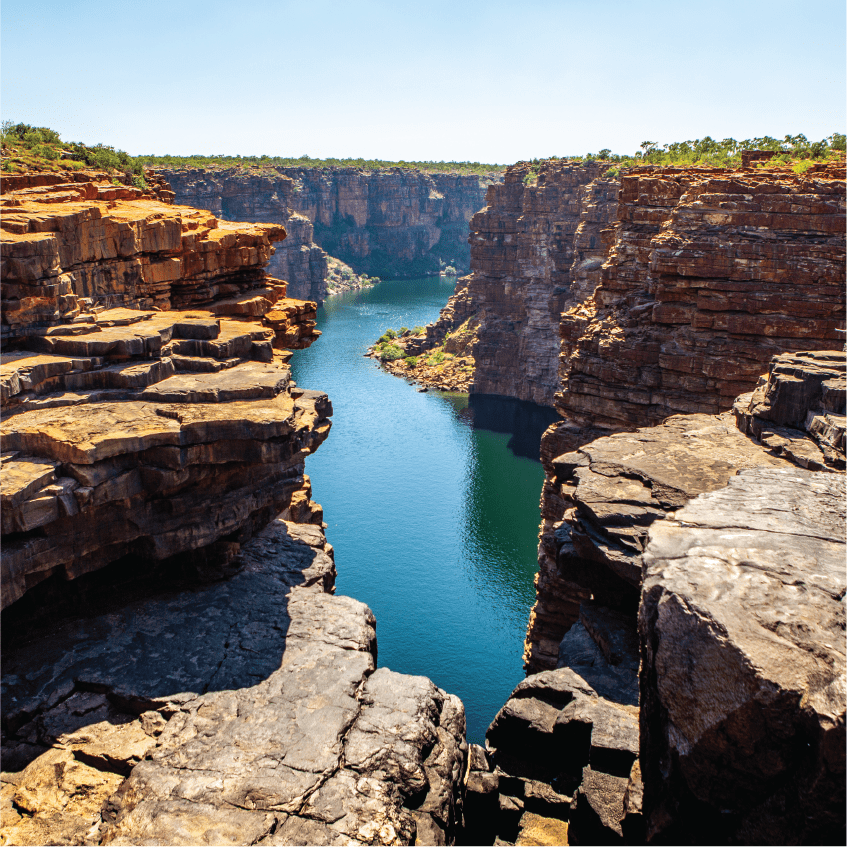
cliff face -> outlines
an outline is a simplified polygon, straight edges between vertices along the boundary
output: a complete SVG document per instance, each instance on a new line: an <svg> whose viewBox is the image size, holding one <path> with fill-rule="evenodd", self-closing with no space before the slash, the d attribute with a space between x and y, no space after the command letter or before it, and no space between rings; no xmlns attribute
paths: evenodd
<svg viewBox="0 0 848 848"><path fill-rule="evenodd" d="M292 178L296 184L295 208L314 223L316 240L330 254L348 263L357 271L386 278L402 278L438 274L441 262L459 269L468 269L467 225L470 218L484 203L489 180L476 175L434 174L401 168L366 171L350 168L281 168L281 172Z"/></svg>
<svg viewBox="0 0 848 848"><path fill-rule="evenodd" d="M570 506L561 496L551 460L608 432L655 424L676 413L716 414L731 408L735 397L752 389L774 355L788 349L823 350L842 344L845 311L843 283L845 272L844 167L817 166L802 177L786 171L715 172L698 169L642 169L623 176L617 223L602 233L611 250L600 271L600 283L591 297L562 315L561 387L554 402L564 420L547 431L540 450L547 474L543 494L537 602L528 633L526 662L532 671L552 667L555 643L575 619L577 598L561 581L556 560L557 530Z"/></svg>
<svg viewBox="0 0 848 848"><path fill-rule="evenodd" d="M730 407L735 397L751 388L773 355L794 349L832 349L844 336L838 330L844 328L845 220L844 168L821 165L800 176L790 172L750 170L733 172L674 169L640 169L624 176L610 252L601 272L600 289L562 319L561 389L555 404L563 416L579 426L619 429L657 423L673 413L717 413Z"/></svg>
<svg viewBox="0 0 848 848"><path fill-rule="evenodd" d="M778 356L760 389L739 398L733 414L672 416L661 425L603 437L552 460L553 480L563 517L555 526L549 553L556 566L539 570L537 603L531 616L526 655L530 672L489 727L486 751L471 756L477 773L469 783L468 810L482 810L485 830L509 841L524 840L530 832L562 833L567 822L569 844L657 841L678 844L840 843L844 841L845 719L845 494L844 469L845 362L843 353L821 352Z"/></svg>
<svg viewBox="0 0 848 848"><path fill-rule="evenodd" d="M414 354L441 345L448 333L457 331L467 320L477 335L469 353L475 363L470 392L505 395L551 407L558 386L559 328L561 311L583 300L595 286L604 253L602 231L615 214L619 181L600 177L609 167L602 163L578 165L546 161L535 178L527 162L507 168L503 184L489 187L486 206L470 222L471 274L458 281L457 288L436 323L427 328L425 338L408 349Z"/></svg>
<svg viewBox="0 0 848 848"><path fill-rule="evenodd" d="M375 618L363 603L334 595L333 549L324 538L321 507L313 502L303 460L328 436L332 408L325 394L296 387L287 365L291 350L315 340L315 303L286 298L286 283L267 277L264 267L285 230L276 224L223 223L209 212L169 205L160 197L89 177L86 181L31 180L2 196L3 329L2 384L3 653L0 836L13 844L397 844L453 842L461 821L466 754L464 706L427 680L376 668Z"/></svg>
<svg viewBox="0 0 848 848"><path fill-rule="evenodd" d="M284 225L287 233L286 241L278 248L268 266L268 272L287 281L291 296L321 303L327 293L328 256L315 242L311 220L297 212L293 199L296 189L294 181L283 175L271 177L247 174L234 169L222 170L188 169L183 170L164 170L160 172L172 187L178 203L210 211L221 218L232 221L252 221Z"/></svg>
<svg viewBox="0 0 848 848"><path fill-rule="evenodd" d="M285 284L267 277L263 268L285 231L277 226L222 223L208 213L161 203L129 187L73 182L7 192L2 199L3 326L5 350L2 356L3 427L3 606L17 600L42 579L71 579L129 555L161 560L189 551L226 559L238 533L249 533L285 507L302 482L303 458L327 437L329 405L325 397L295 391L280 347L306 347L316 338L314 304L285 298Z"/></svg>
<svg viewBox="0 0 848 848"><path fill-rule="evenodd" d="M290 236L274 258L269 271L288 280L293 294L320 302L326 294L327 254L349 264L357 273L390 278L415 277L439 273L440 263L468 269L467 223L483 204L488 181L474 175L431 174L402 168L368 171L352 168L313 168L277 167L270 176L245 174L236 170L160 170L175 190L178 202L210 210L224 218L285 224Z"/></svg>

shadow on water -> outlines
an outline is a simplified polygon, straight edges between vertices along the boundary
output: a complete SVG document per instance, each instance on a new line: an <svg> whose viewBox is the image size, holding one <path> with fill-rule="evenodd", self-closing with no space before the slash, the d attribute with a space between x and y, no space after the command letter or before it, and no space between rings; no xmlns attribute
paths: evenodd
<svg viewBox="0 0 848 848"><path fill-rule="evenodd" d="M546 428L560 418L555 410L529 402L493 395L470 395L446 393L441 396L453 407L458 419L474 428L509 434L507 447L517 456L539 461L541 438Z"/></svg>

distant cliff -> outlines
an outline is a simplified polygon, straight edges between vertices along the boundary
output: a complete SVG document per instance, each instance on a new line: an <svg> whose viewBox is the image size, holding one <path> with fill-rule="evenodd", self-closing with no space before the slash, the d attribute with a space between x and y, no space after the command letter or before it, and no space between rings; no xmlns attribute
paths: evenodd
<svg viewBox="0 0 848 848"><path fill-rule="evenodd" d="M256 175L236 169L186 169L158 171L173 187L178 203L209 209L224 219L284 223L289 235L272 260L268 271L287 280L291 294L319 301L326 295L327 253L350 265L357 273L389 278L409 278L437 273L448 264L464 271L470 267L468 220L485 202L486 187L495 179L473 175L427 173L404 167L368 171L355 168L312 168L278 167Z"/></svg>

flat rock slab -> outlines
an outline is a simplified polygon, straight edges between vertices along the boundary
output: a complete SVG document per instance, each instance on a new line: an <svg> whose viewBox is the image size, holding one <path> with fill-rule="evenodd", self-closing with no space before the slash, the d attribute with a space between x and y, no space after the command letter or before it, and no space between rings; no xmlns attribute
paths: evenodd
<svg viewBox="0 0 848 848"><path fill-rule="evenodd" d="M166 445L181 446L225 439L278 438L292 432L291 418L295 403L287 394L272 398L250 401L236 401L226 404L158 404L140 401L94 404L22 413L2 424L4 448L73 463L90 464L109 457Z"/></svg>
<svg viewBox="0 0 848 848"><path fill-rule="evenodd" d="M146 388L140 397L144 400L180 403L215 403L263 398L274 398L287 387L290 381L290 371L271 364L248 362L217 373L192 373L176 375Z"/></svg>
<svg viewBox="0 0 848 848"><path fill-rule="evenodd" d="M659 426L646 428L629 433L617 433L590 443L577 451L554 460L554 468L565 469L587 465L597 474L611 478L627 477L641 481L650 488L652 504L668 509L678 508L701 493L723 487L738 470L761 465L781 466L785 464L775 457L771 457L737 430L732 413L718 415L703 414L672 416ZM629 490L623 502L633 502ZM622 481L616 480L616 485L623 485Z"/></svg>
<svg viewBox="0 0 848 848"><path fill-rule="evenodd" d="M85 834L90 844L411 844L419 833L443 844L455 824L467 749L463 705L426 679L375 668L375 620L365 604L326 593L334 573L331 552L319 527L278 520L244 547L241 556L242 570L228 580L192 589L162 589L144 600L116 601L96 617L62 621L22 645L4 645L3 707L8 746L50 747L10 781L18 795L27 791L27 781L51 772L36 764L69 749L94 768L130 771L126 780L104 784L99 803L84 810L76 822L63 819L63 833ZM50 822L63 799L53 793L36 805L32 821ZM4 816L4 834L14 840L21 823ZM74 786L58 786L68 796Z"/></svg>
<svg viewBox="0 0 848 848"><path fill-rule="evenodd" d="M744 470L723 489L701 495L672 517L651 526L639 624L647 655L642 667L643 759L647 810L669 802L692 814L686 826L720 841L823 843L845 840L845 811L845 481L842 475L811 472L796 468Z"/></svg>

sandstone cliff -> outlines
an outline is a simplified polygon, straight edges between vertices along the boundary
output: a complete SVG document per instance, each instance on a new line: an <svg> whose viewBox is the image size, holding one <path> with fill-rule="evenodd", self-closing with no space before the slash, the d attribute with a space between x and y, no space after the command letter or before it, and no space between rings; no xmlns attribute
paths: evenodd
<svg viewBox="0 0 848 848"><path fill-rule="evenodd" d="M773 355L796 349L827 350L844 341L845 218L845 169L835 165L818 165L802 175L776 170L711 171L703 169L636 169L624 175L609 255L601 271L600 288L585 302L562 318L561 390L555 402L562 415L579 426L624 429L656 423L674 413L717 413L730 407L735 397L751 388Z"/></svg>
<svg viewBox="0 0 848 848"><path fill-rule="evenodd" d="M404 278L437 274L443 264L468 269L467 223L473 214L483 205L486 187L491 180L472 175L428 173L402 167L367 171L354 168L301 168L280 166L258 176L233 169L211 170L164 170L160 172L174 188L178 202L210 210L227 219L284 223L291 235L272 262L270 272L289 281L293 294L320 302L326 294L327 254L346 263L358 274L391 278Z"/></svg>
<svg viewBox="0 0 848 848"><path fill-rule="evenodd" d="M561 316L562 347L554 405L564 420L548 430L540 448L545 468L536 602L530 617L524 656L528 675L488 729L486 751L472 751L466 811L480 810L481 838L562 841L589 844L625 840L759 842L765 832L775 841L844 841L844 808L836 799L844 790L844 570L844 488L841 476L825 472L844 469L845 383L844 335L845 209L844 166L814 166L803 175L777 170L639 169L623 173L618 201L601 180L580 190L585 216L573 234L568 280L576 303ZM485 293L478 287L494 268L475 266L426 336L425 349L462 324L475 327L473 391L525 392L539 371L535 353L525 365L521 337L531 326L508 279ZM516 213L517 180L510 174L486 213L498 226L535 228ZM811 558L798 566L797 579L823 593L814 612L802 594L782 587L796 569L784 570L804 549ZM709 538L738 591L720 589L709 572ZM739 694L715 701L715 728L705 729L701 716L715 686ZM778 651L767 644L777 622L803 622ZM799 504L798 536L781 537L780 515ZM740 527L740 537L725 551L719 528ZM701 572L689 581L676 560L679 551ZM551 245L540 222L537 249ZM684 659L669 660L691 642ZM738 553L744 536L752 547Z"/></svg>
<svg viewBox="0 0 848 848"><path fill-rule="evenodd" d="M283 175L270 176L244 173L236 169L179 169L159 172L173 188L178 203L210 211L224 220L237 221L252 221L284 225L287 232L286 241L277 250L268 267L269 273L287 281L292 296L321 303L327 293L328 256L314 241L312 221L298 212L294 200L296 185L292 179Z"/></svg>
<svg viewBox="0 0 848 848"><path fill-rule="evenodd" d="M208 212L168 205L164 188L159 196L96 179L32 181L2 195L3 326L2 389L3 646L1 836L13 844L396 844L453 842L460 824L467 745L463 704L426 680L376 668L375 618L362 603L333 595L335 568L303 462L327 437L332 409L327 395L295 386L287 366L290 351L315 341L315 303L286 298L286 285L263 270L285 231L280 225L224 223Z"/></svg>

